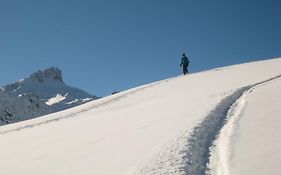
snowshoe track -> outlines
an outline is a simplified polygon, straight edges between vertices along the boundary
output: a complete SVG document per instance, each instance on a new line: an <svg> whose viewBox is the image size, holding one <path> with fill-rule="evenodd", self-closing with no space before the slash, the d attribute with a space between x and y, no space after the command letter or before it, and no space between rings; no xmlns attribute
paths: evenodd
<svg viewBox="0 0 281 175"><path fill-rule="evenodd" d="M253 85L243 87L237 90L231 95L223 99L215 108L205 119L201 124L194 128L187 142L188 143L187 147L186 154L183 158L186 163L184 167L183 167L185 174L199 175L203 175L208 174L208 167L207 165L209 162L211 151L211 147L214 146L214 142L217 138L221 130L226 124L229 118L233 116L239 116L239 114L235 114L233 113L242 111L234 109L238 106L241 110L242 107L236 104L239 103L240 98L243 98L245 94L249 93L256 87L276 79L281 77L281 75L279 75L264 81L257 83Z"/></svg>

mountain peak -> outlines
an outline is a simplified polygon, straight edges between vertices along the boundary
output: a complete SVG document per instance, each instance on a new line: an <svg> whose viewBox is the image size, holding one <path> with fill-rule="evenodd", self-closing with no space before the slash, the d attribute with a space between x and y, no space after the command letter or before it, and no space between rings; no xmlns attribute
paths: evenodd
<svg viewBox="0 0 281 175"><path fill-rule="evenodd" d="M77 106L92 100L97 99L97 97L90 94L80 89L73 87L67 85L63 82L62 73L60 69L53 66L44 70L40 70L32 74L28 77L7 85L3 87L0 86L0 126L6 124L24 120L51 113Z"/></svg>
<svg viewBox="0 0 281 175"><path fill-rule="evenodd" d="M63 82L61 70L60 69L53 66L51 67L46 69L42 71L40 70L30 75L30 78L34 79L40 82L44 82L46 78L47 79L56 80L62 82Z"/></svg>

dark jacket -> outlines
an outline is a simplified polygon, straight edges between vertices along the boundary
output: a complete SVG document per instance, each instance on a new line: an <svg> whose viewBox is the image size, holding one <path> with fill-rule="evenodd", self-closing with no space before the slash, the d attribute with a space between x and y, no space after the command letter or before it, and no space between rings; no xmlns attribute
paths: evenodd
<svg viewBox="0 0 281 175"><path fill-rule="evenodd" d="M183 66L188 66L190 61L188 59L186 56L183 56L181 62L180 66L185 65Z"/></svg>

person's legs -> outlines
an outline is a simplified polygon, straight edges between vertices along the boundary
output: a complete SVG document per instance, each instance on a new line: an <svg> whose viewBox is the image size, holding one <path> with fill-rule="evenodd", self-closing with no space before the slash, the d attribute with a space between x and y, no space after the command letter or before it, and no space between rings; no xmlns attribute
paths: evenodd
<svg viewBox="0 0 281 175"><path fill-rule="evenodd" d="M185 65L183 65L183 74L186 75L187 73L187 66Z"/></svg>

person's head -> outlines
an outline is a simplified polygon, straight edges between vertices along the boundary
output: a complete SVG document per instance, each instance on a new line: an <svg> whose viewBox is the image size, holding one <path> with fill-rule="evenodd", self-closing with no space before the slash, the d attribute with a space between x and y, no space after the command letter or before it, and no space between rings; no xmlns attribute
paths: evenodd
<svg viewBox="0 0 281 175"><path fill-rule="evenodd" d="M182 56L185 56L185 53L183 53Z"/></svg>

